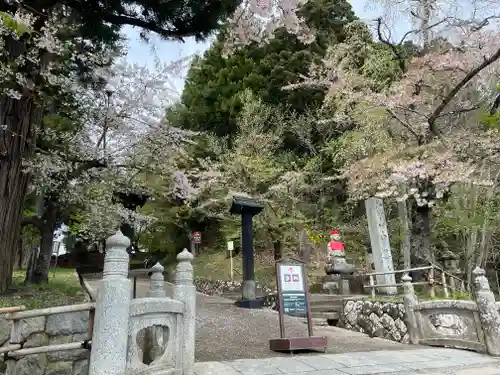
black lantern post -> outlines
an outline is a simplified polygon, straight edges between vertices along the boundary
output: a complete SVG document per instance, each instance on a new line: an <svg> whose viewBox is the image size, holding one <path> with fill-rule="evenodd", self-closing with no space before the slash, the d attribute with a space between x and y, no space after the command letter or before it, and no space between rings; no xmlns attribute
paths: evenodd
<svg viewBox="0 0 500 375"><path fill-rule="evenodd" d="M243 278L242 299L237 302L237 306L247 308L262 308L262 300L256 299L256 289L254 273L254 261L253 238L253 216L257 215L263 210L263 206L254 199L243 197L233 197L233 200L230 211L231 214L237 214L241 215L242 231L241 237L242 245L242 258Z"/></svg>

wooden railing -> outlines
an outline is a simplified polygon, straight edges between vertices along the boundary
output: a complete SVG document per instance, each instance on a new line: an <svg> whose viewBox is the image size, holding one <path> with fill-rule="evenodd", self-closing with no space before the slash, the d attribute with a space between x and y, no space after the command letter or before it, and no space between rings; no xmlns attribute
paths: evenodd
<svg viewBox="0 0 500 375"><path fill-rule="evenodd" d="M392 284L378 284L375 282L376 276L394 274L394 275L403 274L408 274L411 272L428 271L427 280L423 281L418 281L412 282L412 285L429 285L429 293L430 297L436 297L436 286L442 286L444 297L448 298L450 295L450 290L452 293L461 292L466 292L466 286L464 280L444 270L440 267L436 265L430 265L428 266L418 267L387 272L378 272L366 274L369 279L369 284L364 286L365 289L370 289L372 298L375 298L377 288L390 287L401 287L405 284L401 282Z"/></svg>
<svg viewBox="0 0 500 375"><path fill-rule="evenodd" d="M23 306L0 308L0 314L4 314L3 318L9 320L13 320L13 326L8 345L0 348L0 354L5 353L7 357L15 357L59 351L79 349L86 349L90 351L94 318L95 303L85 303L81 304L55 307L42 309L28 310ZM81 312L89 310L88 336L87 340L77 342L61 344L48 345L37 347L27 348L23 348L24 343L19 334L19 328L18 324L20 320L25 319L51 315L75 312Z"/></svg>

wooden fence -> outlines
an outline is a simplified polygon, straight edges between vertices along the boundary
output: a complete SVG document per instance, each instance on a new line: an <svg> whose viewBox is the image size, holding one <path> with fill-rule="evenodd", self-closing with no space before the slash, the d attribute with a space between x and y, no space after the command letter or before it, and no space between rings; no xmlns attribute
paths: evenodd
<svg viewBox="0 0 500 375"><path fill-rule="evenodd" d="M363 287L370 290L372 298L375 298L377 288L390 287L403 287L404 283L400 281L393 284L376 284L376 276L392 274L401 276L417 272L427 272L427 280L412 282L412 285L425 285L429 287L429 294L432 298L436 296L436 286L440 286L442 288L444 297L446 298L450 297L450 291L453 293L467 291L465 281L454 275L444 270L439 266L431 264L432 265L427 266L411 268L386 272L377 272L363 275L369 279L369 283Z"/></svg>

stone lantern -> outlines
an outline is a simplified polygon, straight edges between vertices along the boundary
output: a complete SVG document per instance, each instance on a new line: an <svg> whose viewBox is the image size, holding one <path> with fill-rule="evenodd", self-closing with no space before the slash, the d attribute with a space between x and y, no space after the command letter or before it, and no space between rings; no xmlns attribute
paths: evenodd
<svg viewBox="0 0 500 375"><path fill-rule="evenodd" d="M150 195L144 191L127 191L127 189L122 189L114 191L113 195L116 201L120 203L125 208L135 212L137 208L143 207L146 203L150 197ZM130 247L127 250L129 253L134 252L136 247L135 238L135 230L133 226L128 222L124 222L120 227L121 232L130 239L131 243Z"/></svg>
<svg viewBox="0 0 500 375"><path fill-rule="evenodd" d="M443 263L445 271L458 278L462 280L464 273L460 268L460 256L448 250L443 253L440 259ZM459 281L455 279L451 277L448 279L453 290L457 290L457 285L455 284Z"/></svg>
<svg viewBox="0 0 500 375"><path fill-rule="evenodd" d="M441 257L441 261L443 262L445 270L451 273L460 272L461 272L459 263L460 257L456 254L451 251L446 251Z"/></svg>

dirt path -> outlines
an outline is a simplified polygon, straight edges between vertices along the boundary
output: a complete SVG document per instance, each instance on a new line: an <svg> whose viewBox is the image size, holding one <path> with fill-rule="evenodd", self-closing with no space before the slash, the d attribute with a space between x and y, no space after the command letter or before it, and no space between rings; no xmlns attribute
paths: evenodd
<svg viewBox="0 0 500 375"><path fill-rule="evenodd" d="M262 358L279 356L280 354L269 350L269 339L279 338L279 330L278 313L269 309L256 310L236 308L232 301L224 298L197 294L196 361L218 361L245 358ZM315 335L327 336L329 344L327 353L342 353L379 350L400 350L416 348L414 346L406 345L382 339L373 339L363 334L334 327L315 327ZM307 334L307 326L302 318L297 318L285 316L286 336L299 336ZM149 280L137 280L137 297L146 296L149 288ZM97 289L97 280L88 279L87 282L92 289ZM172 288L171 284L166 283L167 294L172 295Z"/></svg>

